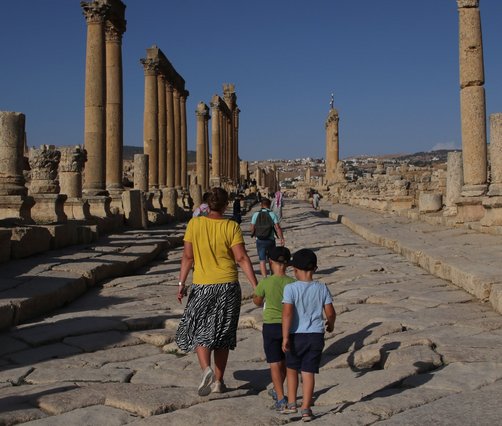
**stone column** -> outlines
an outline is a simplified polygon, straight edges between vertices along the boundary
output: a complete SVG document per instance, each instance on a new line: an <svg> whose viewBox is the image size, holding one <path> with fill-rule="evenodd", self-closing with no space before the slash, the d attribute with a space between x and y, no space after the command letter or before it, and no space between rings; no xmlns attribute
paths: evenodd
<svg viewBox="0 0 502 426"><path fill-rule="evenodd" d="M159 187L163 189L166 185L167 179L166 171L167 172L166 164L167 160L167 123L166 100L166 91L165 78L163 75L159 75L157 80L158 88L158 134L159 138L158 153L159 162L158 166L159 170Z"/></svg>
<svg viewBox="0 0 502 426"><path fill-rule="evenodd" d="M240 161L240 178L241 182L246 182L249 178L249 162L247 161Z"/></svg>
<svg viewBox="0 0 502 426"><path fill-rule="evenodd" d="M338 112L335 108L331 108L328 115L325 125L326 131L326 159L325 163L326 169L326 179L328 184L334 182L336 168L339 161L339 138L338 133L339 117Z"/></svg>
<svg viewBox="0 0 502 426"><path fill-rule="evenodd" d="M204 155L205 169L204 184L202 185L202 189L205 193L209 188L210 176L210 171L209 148L209 135L208 122L210 118L209 109L206 104L207 111L207 115L205 116L204 131Z"/></svg>
<svg viewBox="0 0 502 426"><path fill-rule="evenodd" d="M459 44L461 118L464 184L461 195L468 197L483 195L486 191L487 185L487 156L486 133L486 121L484 77L483 51L481 25L479 6L479 0L457 0L459 16Z"/></svg>
<svg viewBox="0 0 502 426"><path fill-rule="evenodd" d="M64 203L68 196L59 193L60 189L57 178L58 174L58 166L61 155L60 151L56 150L54 146L43 145L38 149L31 149L29 152L29 161L31 172L31 180L29 188L29 192L34 198L36 205L32 212L32 218L38 223L44 223L49 224L66 222L67 217L64 211Z"/></svg>
<svg viewBox="0 0 502 426"><path fill-rule="evenodd" d="M180 93L178 89L174 88L173 97L174 123L174 160L175 182L175 188L181 188L181 125L180 102Z"/></svg>
<svg viewBox="0 0 502 426"><path fill-rule="evenodd" d="M457 214L457 207L456 202L461 195L463 181L462 152L449 152L447 159L446 195L444 214L446 216L453 216Z"/></svg>
<svg viewBox="0 0 502 426"><path fill-rule="evenodd" d="M34 203L33 199L27 196L27 190L23 173L25 132L25 114L14 112L0 111L0 220L10 218L27 222L31 222L30 210Z"/></svg>
<svg viewBox="0 0 502 426"><path fill-rule="evenodd" d="M106 119L105 114L106 92L105 31L105 21L110 7L107 3L97 2L86 3L82 1L81 5L87 24L86 67L85 76L85 106L84 129L84 144L89 160L88 166L85 171L84 184L84 191L88 196L106 195L106 179L105 175L106 165Z"/></svg>
<svg viewBox="0 0 502 426"><path fill-rule="evenodd" d="M175 184L175 142L174 119L174 108L173 91L173 87L168 81L166 84L166 101L167 123L167 162L166 166L167 168L167 172L166 181L167 187L172 188Z"/></svg>
<svg viewBox="0 0 502 426"><path fill-rule="evenodd" d="M89 210L89 205L87 201L82 199L82 173L87 157L86 151L79 145L72 147L60 147L61 156L59 164L59 175L60 193L64 194L68 197L64 204L64 211L68 219L75 220L84 220L88 219L90 215Z"/></svg>
<svg viewBox="0 0 502 426"><path fill-rule="evenodd" d="M502 196L502 113L490 114L490 149L491 171L491 181L488 194L490 196Z"/></svg>
<svg viewBox="0 0 502 426"><path fill-rule="evenodd" d="M220 115L221 113L218 101L216 94L211 103L212 113L212 172L211 177L215 180L219 180L220 176L221 162L220 137Z"/></svg>
<svg viewBox="0 0 502 426"><path fill-rule="evenodd" d="M181 183L182 188L188 188L187 183L187 136L186 113L186 103L187 91L185 91L180 94L180 159L181 163L180 167Z"/></svg>
<svg viewBox="0 0 502 426"><path fill-rule="evenodd" d="M220 177L225 181L227 177L227 161L226 163L227 158L226 129L226 115L222 112L220 115L219 125L220 131Z"/></svg>
<svg viewBox="0 0 502 426"><path fill-rule="evenodd" d="M158 60L149 58L140 60L144 67L145 82L144 117L144 154L148 155L149 161L149 188L154 189L158 188L158 101L157 77L158 67Z"/></svg>
<svg viewBox="0 0 502 426"><path fill-rule="evenodd" d="M148 186L149 168L149 162L148 155L142 154L134 154L134 189L138 189L144 192L148 192L149 188Z"/></svg>
<svg viewBox="0 0 502 426"><path fill-rule="evenodd" d="M105 34L106 36L106 188L113 198L119 198L119 202L117 206L121 205L121 199L120 195L123 190L122 180L123 168L123 95L122 72L122 35L125 30L125 19L120 22L115 22L107 21Z"/></svg>
<svg viewBox="0 0 502 426"><path fill-rule="evenodd" d="M236 181L240 183L240 169L239 148L239 144L238 146L239 140L238 136L239 122L239 117L240 109L236 108L234 111L233 129L234 133L234 173Z"/></svg>
<svg viewBox="0 0 502 426"><path fill-rule="evenodd" d="M207 183L206 179L208 166L206 156L206 148L207 118L209 114L209 109L205 103L201 101L197 104L196 115L197 136L196 143L196 164L197 182L204 192L207 188Z"/></svg>

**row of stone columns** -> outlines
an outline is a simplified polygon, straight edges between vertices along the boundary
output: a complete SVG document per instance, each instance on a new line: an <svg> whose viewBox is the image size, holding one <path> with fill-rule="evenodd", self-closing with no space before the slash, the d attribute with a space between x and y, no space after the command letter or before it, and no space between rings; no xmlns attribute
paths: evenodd
<svg viewBox="0 0 502 426"><path fill-rule="evenodd" d="M160 49L155 45L147 49L146 58L141 59L144 68L145 84L144 127L144 153L149 157L149 189L153 190L167 187L187 188L187 136L186 113L186 99L190 93L185 89L185 81L176 71Z"/></svg>
<svg viewBox="0 0 502 426"><path fill-rule="evenodd" d="M238 182L240 173L238 146L239 110L237 106L236 99L235 88L234 84L223 84L224 99L217 95L214 95L211 101L212 115L212 162L211 185L220 185L222 181L228 181Z"/></svg>
<svg viewBox="0 0 502 426"><path fill-rule="evenodd" d="M85 87L84 145L89 159L85 172L83 187L84 194L90 196L107 195L107 189L112 193L118 195L122 190L123 113L123 104L121 38L126 29L125 12L125 5L119 0L96 0L90 3L82 2L81 4L87 24Z"/></svg>

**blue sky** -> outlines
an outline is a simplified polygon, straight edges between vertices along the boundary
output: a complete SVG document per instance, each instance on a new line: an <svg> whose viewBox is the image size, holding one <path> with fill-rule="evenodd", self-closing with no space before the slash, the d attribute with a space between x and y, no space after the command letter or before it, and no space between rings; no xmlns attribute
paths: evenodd
<svg viewBox="0 0 502 426"><path fill-rule="evenodd" d="M461 147L458 72L458 14L455 0L255 0L251 1L219 0L125 0L127 27L123 40L124 92L124 144L142 146L144 75L139 59L145 56L145 49L154 44L158 45L185 79L190 95L187 102L188 138L189 149L195 149L195 106L201 100L208 104L215 93L222 94L222 83L235 82L240 115L240 156L247 160L276 158L325 157L325 123L331 91L335 93L335 105L340 115L340 153L342 158L364 154L408 153L442 147ZM0 29L2 64L0 68L0 109L26 113L28 141L31 146L43 144L67 145L83 143L83 121L86 24L78 0L18 0L1 2ZM483 28L487 113L502 112L502 0L480 0Z"/></svg>

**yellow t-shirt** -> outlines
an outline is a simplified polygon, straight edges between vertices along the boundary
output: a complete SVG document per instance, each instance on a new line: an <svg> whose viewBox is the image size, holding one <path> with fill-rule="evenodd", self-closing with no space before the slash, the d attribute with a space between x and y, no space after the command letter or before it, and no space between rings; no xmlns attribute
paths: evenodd
<svg viewBox="0 0 502 426"><path fill-rule="evenodd" d="M244 242L241 230L239 224L233 220L225 219L211 219L204 216L200 216L191 219L188 223L184 238L184 240L191 243L193 248L194 262L193 283L198 284L213 284L235 282L238 280L238 273L237 268L231 247Z"/></svg>

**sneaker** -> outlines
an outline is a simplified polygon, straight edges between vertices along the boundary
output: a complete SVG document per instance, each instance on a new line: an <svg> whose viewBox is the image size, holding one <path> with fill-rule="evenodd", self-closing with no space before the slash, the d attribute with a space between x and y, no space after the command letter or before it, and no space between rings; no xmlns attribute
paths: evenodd
<svg viewBox="0 0 502 426"><path fill-rule="evenodd" d="M287 398L284 397L284 398L280 400L275 402L270 408L273 410L280 412L287 406Z"/></svg>
<svg viewBox="0 0 502 426"><path fill-rule="evenodd" d="M274 401L277 401L277 394L274 388L272 388L268 390L268 395L271 396Z"/></svg>
<svg viewBox="0 0 502 426"><path fill-rule="evenodd" d="M296 403L289 403L287 404L279 411L283 414L289 414L296 413L298 412L297 408Z"/></svg>
<svg viewBox="0 0 502 426"><path fill-rule="evenodd" d="M214 373L211 367L207 366L203 373L201 382L198 388L198 395L201 396L206 396L210 394L211 390L211 386L213 383L215 379Z"/></svg>
<svg viewBox="0 0 502 426"><path fill-rule="evenodd" d="M224 382L220 381L214 381L214 382L211 386L211 393L224 393L228 390Z"/></svg>

